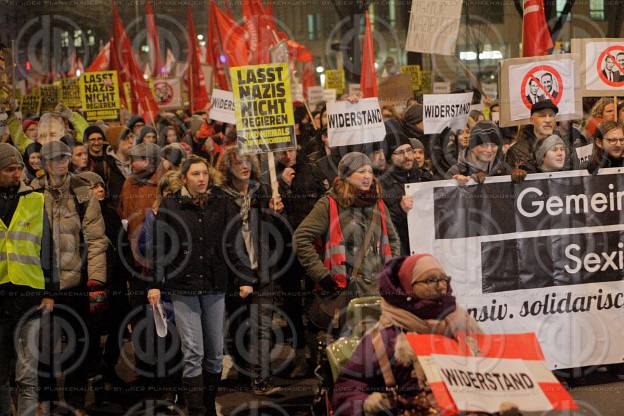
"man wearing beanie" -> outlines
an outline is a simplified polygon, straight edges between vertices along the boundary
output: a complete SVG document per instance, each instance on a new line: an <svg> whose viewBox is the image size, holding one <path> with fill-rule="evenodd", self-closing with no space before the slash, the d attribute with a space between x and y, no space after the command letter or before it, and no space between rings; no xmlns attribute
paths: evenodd
<svg viewBox="0 0 624 416"><path fill-rule="evenodd" d="M373 174L371 161L364 153L352 152L345 155L338 164L338 176L329 192L317 201L313 209L301 223L295 232L293 239L297 256L307 275L327 292L332 293L347 289L349 298L377 294L378 290L376 275L386 261L400 253L400 243L388 209L379 194L379 187ZM325 242L325 252L320 256L315 245L318 240ZM366 235L369 228L371 233L366 243ZM340 253L340 256L329 255L328 253Z"/></svg>
<svg viewBox="0 0 624 416"><path fill-rule="evenodd" d="M414 103L404 111L402 122L403 132L409 137L415 138L422 141L425 146L426 156L429 157L430 153L429 144L424 139L423 109L422 103Z"/></svg>
<svg viewBox="0 0 624 416"><path fill-rule="evenodd" d="M464 184L472 178L478 183L482 183L487 176L497 176L509 174L511 169L502 161L503 153L502 155L501 135L499 127L492 121L487 120L485 121L479 121L472 129L470 133L470 139L468 148L464 149L459 155L457 163L449 168L446 174L447 179L456 179L460 184Z"/></svg>
<svg viewBox="0 0 624 416"><path fill-rule="evenodd" d="M55 304L52 295L58 290L58 271L54 267L54 249L50 226L44 205L44 199L42 195L35 193L20 180L24 166L21 155L15 147L6 143L0 143L0 227L3 231L4 239L2 246L3 255L8 256L0 264L0 358L0 403L8 405L11 401L10 396L10 376L13 372L18 389L17 414L26 414L37 407L39 386L38 377L39 328L40 324L39 314L30 312L38 306L45 313L49 313ZM15 358L15 367L11 368L12 358ZM15 348L16 345L24 345L24 348ZM9 241L13 249L7 249Z"/></svg>
<svg viewBox="0 0 624 416"><path fill-rule="evenodd" d="M412 143L408 137L404 134L399 125L389 121L386 125L387 134L384 140L388 149L387 158L390 166L380 178L383 199L389 210L391 217L401 241L401 253L405 255L409 254L409 235L407 221L407 213L412 209L414 201L411 196L405 195L405 184L414 183L433 180L430 174L416 165Z"/></svg>
<svg viewBox="0 0 624 416"><path fill-rule="evenodd" d="M538 165L538 170L541 172L551 172L563 170L566 158L566 147L562 138L557 135L551 135L540 143L536 151L535 158Z"/></svg>
<svg viewBox="0 0 624 416"><path fill-rule="evenodd" d="M460 334L475 335L482 332L473 317L457 304L451 288L451 280L438 260L429 254L416 254L408 257L398 257L387 262L379 275L379 289L381 297L381 316L376 327L363 338L336 380L332 399L333 408L350 415L400 414L399 409L393 408L393 400L385 388L381 370L381 365L376 357L374 344L380 340L384 345L400 398L395 403L410 403L419 396L418 404L427 406L418 414L437 414L439 409L435 400L425 400L429 397L423 391L426 382L422 369L405 333L434 334L456 339Z"/></svg>
<svg viewBox="0 0 624 416"><path fill-rule="evenodd" d="M68 352L76 361L85 348L96 347L99 335L93 331L85 333L85 327L75 316L80 317L82 321L89 322L90 309L105 301L104 287L106 283L106 254L108 243L105 233L105 227L98 201L90 189L90 184L79 176L69 172L71 149L62 141L52 141L42 145L41 154L45 175L34 180L30 185L36 190L43 193L46 209L56 244L56 260L60 270L60 289L55 299L56 304L61 307L57 314L68 321L73 330L70 334L76 338L67 342L75 348ZM77 409L84 409L85 402L88 366L80 365L77 369L66 374L64 386L65 392L65 401ZM45 377L45 382L53 386L56 380L52 377ZM74 362L68 359L65 364Z"/></svg>

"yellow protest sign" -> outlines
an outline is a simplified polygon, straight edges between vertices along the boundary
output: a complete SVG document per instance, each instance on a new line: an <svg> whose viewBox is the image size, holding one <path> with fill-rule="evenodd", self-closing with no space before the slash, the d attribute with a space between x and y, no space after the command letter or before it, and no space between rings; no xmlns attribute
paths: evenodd
<svg viewBox="0 0 624 416"><path fill-rule="evenodd" d="M238 146L240 154L258 154L294 148L296 145L294 127L294 119L289 70L288 64L275 64L235 67L230 69L235 106L235 111L238 139Z"/></svg>
<svg viewBox="0 0 624 416"><path fill-rule="evenodd" d="M345 77L344 70L326 70L324 74L325 74L325 84L324 89L336 89L338 95L344 94L345 88Z"/></svg>
<svg viewBox="0 0 624 416"><path fill-rule="evenodd" d="M86 114L88 120L112 120L118 118L118 111L120 108L120 100L118 83L116 71L100 71L96 72L86 72L80 79L80 88L82 107Z"/></svg>
<svg viewBox="0 0 624 416"><path fill-rule="evenodd" d="M421 71L419 65L405 65L400 67L400 72L408 74L411 76L412 84L412 91L421 91Z"/></svg>
<svg viewBox="0 0 624 416"><path fill-rule="evenodd" d="M60 90L60 86L56 84L44 84L39 87L41 99L41 104L40 113L50 112L54 112L56 106L59 102Z"/></svg>
<svg viewBox="0 0 624 416"><path fill-rule="evenodd" d="M421 86L422 94L431 94L432 92L432 75L431 71L421 71Z"/></svg>
<svg viewBox="0 0 624 416"><path fill-rule="evenodd" d="M60 102L61 102L68 107L73 108L77 108L81 107L80 85L78 78L63 78L61 81L61 95Z"/></svg>
<svg viewBox="0 0 624 416"><path fill-rule="evenodd" d="M23 117L28 118L28 117L37 116L40 114L41 104L41 96L38 88L34 88L31 93L23 96L20 103L20 111Z"/></svg>

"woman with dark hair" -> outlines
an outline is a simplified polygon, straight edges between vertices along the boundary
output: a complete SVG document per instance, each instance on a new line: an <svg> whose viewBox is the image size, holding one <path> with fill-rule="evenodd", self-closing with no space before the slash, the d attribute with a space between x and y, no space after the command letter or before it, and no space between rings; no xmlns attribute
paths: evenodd
<svg viewBox="0 0 624 416"><path fill-rule="evenodd" d="M33 142L26 147L23 157L24 163L26 168L24 171L24 181L28 186L31 181L37 177L37 173L41 171L42 167L41 155L41 151L42 145L37 142Z"/></svg>
<svg viewBox="0 0 624 416"><path fill-rule="evenodd" d="M349 298L378 294L377 274L382 268L384 263L400 253L400 242L387 208L381 197L380 187L373 173L372 162L364 153L352 152L345 155L338 165L338 176L328 194L320 199L295 232L293 240L299 261L309 277L328 293L347 290ZM324 242L324 253L318 254L316 241Z"/></svg>
<svg viewBox="0 0 624 416"><path fill-rule="evenodd" d="M240 285L249 285L252 273L244 260L234 250L234 240L223 241L227 228L237 221L237 210L218 186L219 180L218 172L203 158L192 156L182 164L180 171L183 188L178 192L163 198L156 216L154 235L164 237L154 240L155 280L160 285L149 290L147 295L150 305L159 305L162 290L171 295L184 361L183 375L182 379L189 415L216 415L216 396L223 365L223 330L225 315L225 295L228 283L228 277L235 267Z"/></svg>

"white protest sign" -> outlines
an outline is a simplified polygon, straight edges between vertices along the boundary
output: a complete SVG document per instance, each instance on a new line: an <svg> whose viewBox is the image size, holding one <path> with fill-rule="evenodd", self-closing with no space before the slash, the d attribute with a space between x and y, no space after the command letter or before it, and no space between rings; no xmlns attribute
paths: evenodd
<svg viewBox="0 0 624 416"><path fill-rule="evenodd" d="M324 96L324 91L323 87L319 86L310 86L312 87L308 87L307 94L308 98L308 102L311 104L315 104L325 101L323 100Z"/></svg>
<svg viewBox="0 0 624 416"><path fill-rule="evenodd" d="M462 0L447 0L443 1L435 0L412 0L412 4L408 32L405 50L415 52L448 55L454 55L456 51L456 46L462 7Z"/></svg>
<svg viewBox="0 0 624 416"><path fill-rule="evenodd" d="M236 124L234 100L232 92L217 89L213 89L211 100L212 106L209 115L210 119L232 124Z"/></svg>
<svg viewBox="0 0 624 416"><path fill-rule="evenodd" d="M466 128L468 116L471 109L471 104L473 93L469 93L451 94L436 94L423 96L423 112L424 134L437 134L442 132L445 128L449 127L454 130Z"/></svg>
<svg viewBox="0 0 624 416"><path fill-rule="evenodd" d="M434 81L432 90L433 94L447 94L451 93L451 83L449 82L435 82Z"/></svg>
<svg viewBox="0 0 624 416"><path fill-rule="evenodd" d="M376 97L373 98L362 99L355 103L347 101L339 101L327 104L328 124L328 135L330 147L361 144L382 141L385 137L386 131L378 100Z"/></svg>
<svg viewBox="0 0 624 416"><path fill-rule="evenodd" d="M337 97L337 90L335 89L324 89L323 92L323 101L327 103L334 102L336 101Z"/></svg>
<svg viewBox="0 0 624 416"><path fill-rule="evenodd" d="M530 118L530 111L533 105L539 101L550 99L558 106L560 116L575 113L575 62L573 58L552 60L545 57L541 62L531 62L509 66L508 79L508 88L507 93L509 98L510 118L513 121L526 119Z"/></svg>
<svg viewBox="0 0 624 416"><path fill-rule="evenodd" d="M590 161L593 153L593 143L584 146L578 147L575 149L579 160L582 167L587 166L587 165Z"/></svg>
<svg viewBox="0 0 624 416"><path fill-rule="evenodd" d="M603 39L575 39L572 46L575 53L580 52L584 71L583 82L583 96L596 96L617 95L616 92L621 92L624 85L624 39L613 39L605 38Z"/></svg>
<svg viewBox="0 0 624 416"><path fill-rule="evenodd" d="M521 411L532 412L538 412L552 410L553 406L544 394L536 380L522 360L515 359L491 358L433 354L431 358L434 364L440 372L443 381L459 410L468 412L472 411L494 413L499 412L502 403L515 403Z"/></svg>

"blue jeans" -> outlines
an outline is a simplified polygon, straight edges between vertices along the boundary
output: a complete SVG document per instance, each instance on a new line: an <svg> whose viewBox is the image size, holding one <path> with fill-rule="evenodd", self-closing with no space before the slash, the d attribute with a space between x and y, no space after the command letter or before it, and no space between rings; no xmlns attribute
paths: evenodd
<svg viewBox="0 0 624 416"><path fill-rule="evenodd" d="M181 347L184 359L183 378L189 378L198 376L202 374L202 369L213 374L221 373L223 364L224 325L225 303L225 294L211 294L207 295L187 296L175 295L171 296L174 310L176 326L181 340Z"/></svg>

